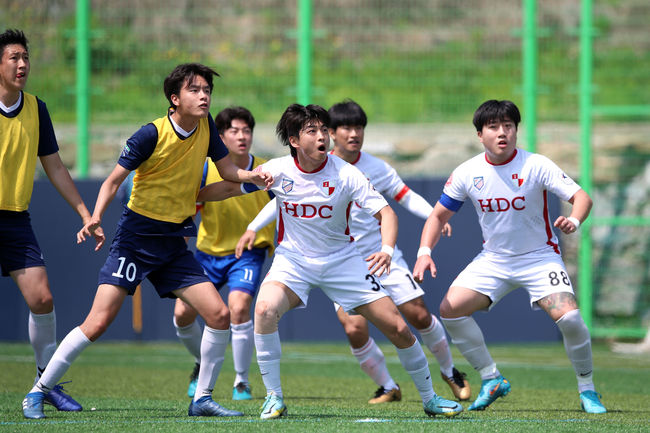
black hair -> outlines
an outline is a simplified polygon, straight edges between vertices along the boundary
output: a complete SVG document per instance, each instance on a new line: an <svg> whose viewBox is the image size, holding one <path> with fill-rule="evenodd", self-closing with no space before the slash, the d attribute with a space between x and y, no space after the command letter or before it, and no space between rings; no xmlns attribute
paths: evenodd
<svg viewBox="0 0 650 433"><path fill-rule="evenodd" d="M23 45L28 52L28 41L23 31L16 29L7 29L4 33L0 34L0 56L4 54L5 46L16 44Z"/></svg>
<svg viewBox="0 0 650 433"><path fill-rule="evenodd" d="M514 122L516 128L521 120L521 116L518 108L512 101L506 100L488 100L480 105L474 114L473 123L477 131L482 131L484 125L496 120L501 121L508 119Z"/></svg>
<svg viewBox="0 0 650 433"><path fill-rule="evenodd" d="M283 145L289 146L292 157L297 157L297 151L290 143L290 137L299 137L300 131L309 123L313 121L317 121L323 124L324 126L329 127L330 123L330 118L327 111L321 106L312 104L305 106L295 103L287 108L283 114L276 127L276 133Z"/></svg>
<svg viewBox="0 0 650 433"><path fill-rule="evenodd" d="M165 79L163 85L165 95L170 103L170 107L175 107L171 100L171 95L179 95L181 89L185 83L192 83L194 79L197 75L203 77L209 86L211 92L213 88L213 76L219 76L219 74L210 67L197 63L187 63L176 66L174 69Z"/></svg>
<svg viewBox="0 0 650 433"><path fill-rule="evenodd" d="M232 126L232 121L236 119L243 120L252 131L255 126L255 120L251 112L246 108L239 106L234 107L227 107L218 113L214 120L218 131L223 133Z"/></svg>
<svg viewBox="0 0 650 433"><path fill-rule="evenodd" d="M365 128L367 124L367 116L361 106L351 99L348 99L332 105L328 111L330 118L330 123L329 128L335 130L341 126L362 126Z"/></svg>

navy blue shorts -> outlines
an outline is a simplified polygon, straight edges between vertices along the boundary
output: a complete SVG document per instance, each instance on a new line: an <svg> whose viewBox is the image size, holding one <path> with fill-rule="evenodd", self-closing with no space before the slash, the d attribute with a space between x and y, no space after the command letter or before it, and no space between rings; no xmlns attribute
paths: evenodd
<svg viewBox="0 0 650 433"><path fill-rule="evenodd" d="M119 227L112 242L108 257L99 274L99 284L109 284L125 288L131 296L137 287L146 277L152 283L160 297L176 298L172 291L204 282L210 282L203 269L188 249L184 238L180 236L150 236L139 235Z"/></svg>
<svg viewBox="0 0 650 433"><path fill-rule="evenodd" d="M261 272L266 253L266 248L255 248L251 250L244 250L242 254L241 258L237 259L234 254L225 256L214 256L197 250L195 256L200 263L210 279L219 290L223 285L227 285L231 290L242 291L249 294L254 297L260 282Z"/></svg>
<svg viewBox="0 0 650 433"><path fill-rule="evenodd" d="M3 276L8 276L11 271L32 267L45 266L41 250L31 226L31 220L28 212L0 211L0 268Z"/></svg>

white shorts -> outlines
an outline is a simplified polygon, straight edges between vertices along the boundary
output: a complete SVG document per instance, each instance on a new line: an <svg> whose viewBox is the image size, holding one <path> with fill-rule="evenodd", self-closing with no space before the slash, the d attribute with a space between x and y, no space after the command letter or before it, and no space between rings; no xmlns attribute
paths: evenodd
<svg viewBox="0 0 650 433"><path fill-rule="evenodd" d="M535 252L519 256L505 256L483 251L457 276L451 285L470 289L488 296L493 301L488 309L492 308L497 302L514 289L521 287L528 292L532 309L540 309L536 302L551 294L563 292L574 293L567 271L560 255L552 252L539 253Z"/></svg>
<svg viewBox="0 0 650 433"><path fill-rule="evenodd" d="M396 253L391 262L390 274L383 274L379 280L384 289L392 299L397 307L407 302L420 297L424 295L424 290L415 282L406 262L400 250L396 249ZM335 301L334 306L337 312L340 306Z"/></svg>
<svg viewBox="0 0 650 433"><path fill-rule="evenodd" d="M300 256L277 249L270 269L263 282L272 281L280 282L290 288L301 300L303 309L307 305L309 293L312 288L319 287L330 299L343 307L346 312L352 312L356 307L367 304L388 295L383 289L377 277L369 274L366 264L354 245L350 245L331 255L316 258Z"/></svg>

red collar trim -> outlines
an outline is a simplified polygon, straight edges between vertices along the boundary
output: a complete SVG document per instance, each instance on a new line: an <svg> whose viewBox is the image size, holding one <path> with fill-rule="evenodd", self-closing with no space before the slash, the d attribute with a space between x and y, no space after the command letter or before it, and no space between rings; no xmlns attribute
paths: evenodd
<svg viewBox="0 0 650 433"><path fill-rule="evenodd" d="M360 160L362 152L360 151L357 157L351 164L354 165ZM334 153L334 151L332 150L328 153L333 155Z"/></svg>
<svg viewBox="0 0 650 433"><path fill-rule="evenodd" d="M487 151L485 154L485 159L487 163L494 166L498 166L505 165L512 161L515 157L517 154L517 150L516 147L511 157L507 160L502 163L498 164L492 163L488 158Z"/></svg>
<svg viewBox="0 0 650 433"><path fill-rule="evenodd" d="M294 157L294 162L297 168L301 171L305 173L315 173L323 169L327 163L329 159L330 158L326 158L324 162L318 167L315 170L311 171L307 171L303 169L300 165L297 157Z"/></svg>

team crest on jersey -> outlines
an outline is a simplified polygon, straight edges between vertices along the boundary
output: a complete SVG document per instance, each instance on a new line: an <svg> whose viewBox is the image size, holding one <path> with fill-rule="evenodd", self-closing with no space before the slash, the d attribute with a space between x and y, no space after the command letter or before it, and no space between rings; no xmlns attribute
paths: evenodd
<svg viewBox="0 0 650 433"><path fill-rule="evenodd" d="M524 181L524 179L519 177L520 176L516 173L512 174L512 182L515 187L521 187Z"/></svg>
<svg viewBox="0 0 650 433"><path fill-rule="evenodd" d="M330 182L328 181L324 181L322 184L322 186L326 192L330 195L334 192L335 188L334 186L330 186Z"/></svg>
<svg viewBox="0 0 650 433"><path fill-rule="evenodd" d="M291 179L287 178L283 178L282 180L282 184L281 185L284 192L288 194L291 190L292 191L294 185L294 181Z"/></svg>
<svg viewBox="0 0 650 433"><path fill-rule="evenodd" d="M477 190L481 190L483 188L484 184L484 180L483 176L478 176L480 177L474 177L473 180L473 184L476 189L477 187Z"/></svg>

